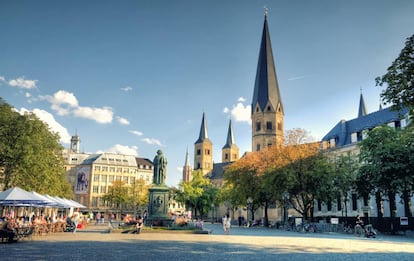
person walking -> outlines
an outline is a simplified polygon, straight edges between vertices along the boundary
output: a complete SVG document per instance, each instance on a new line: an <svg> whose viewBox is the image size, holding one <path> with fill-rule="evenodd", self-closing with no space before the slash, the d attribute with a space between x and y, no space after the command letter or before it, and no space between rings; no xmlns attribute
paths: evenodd
<svg viewBox="0 0 414 261"><path fill-rule="evenodd" d="M226 235L227 232L227 218L225 214L222 218L222 222L223 230Z"/></svg>
<svg viewBox="0 0 414 261"><path fill-rule="evenodd" d="M75 225L75 227L73 231L73 233L76 233L79 221L80 221L80 215L78 207L73 214L72 217L73 218L71 218Z"/></svg>
<svg viewBox="0 0 414 261"><path fill-rule="evenodd" d="M226 234L230 234L231 222L231 218L229 214L227 214L226 221Z"/></svg>

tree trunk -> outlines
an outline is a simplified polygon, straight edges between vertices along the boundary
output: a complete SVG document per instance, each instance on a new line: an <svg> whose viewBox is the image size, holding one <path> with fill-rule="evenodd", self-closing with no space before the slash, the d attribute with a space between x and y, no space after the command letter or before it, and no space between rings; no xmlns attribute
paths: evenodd
<svg viewBox="0 0 414 261"><path fill-rule="evenodd" d="M265 211L264 215L265 213L264 220L264 226L267 227L269 226L268 217L268 203L266 200L265 205L264 213Z"/></svg>
<svg viewBox="0 0 414 261"><path fill-rule="evenodd" d="M404 209L405 216L409 218L412 217L411 208L411 203L409 193L409 191L405 189L403 192Z"/></svg>

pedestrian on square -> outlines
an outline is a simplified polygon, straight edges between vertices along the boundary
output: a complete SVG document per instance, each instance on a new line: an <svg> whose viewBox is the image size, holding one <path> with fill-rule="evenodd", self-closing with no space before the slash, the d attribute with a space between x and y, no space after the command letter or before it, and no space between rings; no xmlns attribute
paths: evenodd
<svg viewBox="0 0 414 261"><path fill-rule="evenodd" d="M227 233L227 219L225 214L222 218L222 224L224 233Z"/></svg>
<svg viewBox="0 0 414 261"><path fill-rule="evenodd" d="M231 223L231 218L229 214L227 214L226 221L226 234L229 234L230 233Z"/></svg>

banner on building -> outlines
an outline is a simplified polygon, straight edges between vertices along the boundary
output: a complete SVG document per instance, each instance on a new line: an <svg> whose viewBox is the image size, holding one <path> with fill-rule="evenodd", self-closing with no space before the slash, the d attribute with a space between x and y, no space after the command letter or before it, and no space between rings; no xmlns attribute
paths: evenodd
<svg viewBox="0 0 414 261"><path fill-rule="evenodd" d="M84 166L86 167L82 167L78 168L76 176L76 183L75 190L75 194L84 194L88 193L89 186L90 182L90 167L88 166Z"/></svg>

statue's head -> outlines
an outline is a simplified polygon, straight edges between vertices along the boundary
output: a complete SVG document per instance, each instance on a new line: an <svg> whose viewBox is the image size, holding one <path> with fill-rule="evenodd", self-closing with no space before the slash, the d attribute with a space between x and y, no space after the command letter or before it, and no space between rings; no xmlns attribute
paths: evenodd
<svg viewBox="0 0 414 261"><path fill-rule="evenodd" d="M160 155L162 155L162 151L159 149L158 151L157 149L157 154Z"/></svg>

